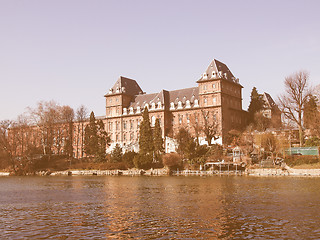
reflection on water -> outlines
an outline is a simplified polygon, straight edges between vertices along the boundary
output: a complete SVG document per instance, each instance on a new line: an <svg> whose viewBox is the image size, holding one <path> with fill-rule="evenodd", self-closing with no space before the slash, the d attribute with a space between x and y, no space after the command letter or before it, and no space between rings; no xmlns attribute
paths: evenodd
<svg viewBox="0 0 320 240"><path fill-rule="evenodd" d="M232 177L112 177L96 177L6 177L0 178L0 239L15 239L20 238L85 239L109 238L124 239L132 238L139 239L161 238L166 239L174 238L205 239L211 238L234 239L264 238L273 239L320 239L320 218L318 214L320 206L320 179L302 178L272 178Z"/></svg>

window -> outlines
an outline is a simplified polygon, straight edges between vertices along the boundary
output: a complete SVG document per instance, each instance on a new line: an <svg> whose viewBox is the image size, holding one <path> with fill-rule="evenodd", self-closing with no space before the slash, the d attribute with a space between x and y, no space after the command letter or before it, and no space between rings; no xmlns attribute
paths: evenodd
<svg viewBox="0 0 320 240"><path fill-rule="evenodd" d="M130 128L132 131L133 127L133 120L130 120Z"/></svg>
<svg viewBox="0 0 320 240"><path fill-rule="evenodd" d="M151 126L154 127L155 126L156 118L155 116L152 116L151 121Z"/></svg>
<svg viewBox="0 0 320 240"><path fill-rule="evenodd" d="M189 114L186 114L187 122L188 123L190 123Z"/></svg>
<svg viewBox="0 0 320 240"><path fill-rule="evenodd" d="M123 125L124 130L125 129L126 130L127 125L125 120L124 122Z"/></svg>
<svg viewBox="0 0 320 240"><path fill-rule="evenodd" d="M116 130L119 130L119 122L116 122Z"/></svg>
<svg viewBox="0 0 320 240"><path fill-rule="evenodd" d="M212 84L212 88L215 89L216 87L216 85L214 84Z"/></svg>
<svg viewBox="0 0 320 240"><path fill-rule="evenodd" d="M112 131L112 122L109 122L109 131Z"/></svg>
<svg viewBox="0 0 320 240"><path fill-rule="evenodd" d="M179 120L179 124L182 124L182 121L183 115L178 115Z"/></svg>
<svg viewBox="0 0 320 240"><path fill-rule="evenodd" d="M111 103L112 103L112 98L108 101Z"/></svg>
<svg viewBox="0 0 320 240"><path fill-rule="evenodd" d="M204 98L204 105L208 104L207 103L207 98Z"/></svg>
<svg viewBox="0 0 320 240"><path fill-rule="evenodd" d="M213 103L215 106L216 102L216 97L213 97Z"/></svg>
<svg viewBox="0 0 320 240"><path fill-rule="evenodd" d="M124 133L123 136L123 140L126 141L126 133Z"/></svg>
<svg viewBox="0 0 320 240"><path fill-rule="evenodd" d="M133 141L134 135L133 133L130 133L130 141Z"/></svg>
<svg viewBox="0 0 320 240"><path fill-rule="evenodd" d="M207 90L207 86L205 85L203 85L203 90Z"/></svg>

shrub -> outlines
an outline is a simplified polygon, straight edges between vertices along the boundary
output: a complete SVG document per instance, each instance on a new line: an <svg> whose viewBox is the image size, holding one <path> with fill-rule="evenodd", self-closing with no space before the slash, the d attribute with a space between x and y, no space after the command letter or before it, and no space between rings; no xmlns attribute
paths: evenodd
<svg viewBox="0 0 320 240"><path fill-rule="evenodd" d="M171 153L163 155L163 162L164 166L168 167L171 170L176 170L177 168L181 168L182 162L180 155L179 155L176 153Z"/></svg>
<svg viewBox="0 0 320 240"><path fill-rule="evenodd" d="M295 155L297 156L286 156L285 159L285 163L289 165L290 166L295 166L305 164L311 164L318 163L319 161L319 157L317 156L299 155Z"/></svg>
<svg viewBox="0 0 320 240"><path fill-rule="evenodd" d="M125 153L122 158L123 162L130 168L133 168L134 166L134 161L133 163L134 158L137 154L137 153L133 151L129 151Z"/></svg>
<svg viewBox="0 0 320 240"><path fill-rule="evenodd" d="M151 168L152 166L153 156L149 154L138 154L134 157L133 162L136 168L140 169L144 169L146 170Z"/></svg>

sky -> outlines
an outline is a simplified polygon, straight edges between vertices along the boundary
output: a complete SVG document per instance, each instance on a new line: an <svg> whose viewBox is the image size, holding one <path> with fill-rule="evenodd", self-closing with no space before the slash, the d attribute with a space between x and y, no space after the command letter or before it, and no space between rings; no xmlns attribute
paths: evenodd
<svg viewBox="0 0 320 240"><path fill-rule="evenodd" d="M135 79L143 90L148 93L158 92L163 89L172 90L197 86L197 81L213 59L222 60L239 80L243 87L243 109L247 109L252 88L256 86L260 93L268 91L275 100L284 90L284 77L304 69L310 73L310 84L315 85L320 84L320 1L272 0L265 1L259 0L226 1L204 0L191 1L187 0L158 0L118 0L114 1L100 0L0 0L0 120L13 119L26 111L28 107L35 108L38 102L54 100L61 105L68 105L76 109L83 104L97 116L105 115L105 103L104 96L120 75Z"/></svg>

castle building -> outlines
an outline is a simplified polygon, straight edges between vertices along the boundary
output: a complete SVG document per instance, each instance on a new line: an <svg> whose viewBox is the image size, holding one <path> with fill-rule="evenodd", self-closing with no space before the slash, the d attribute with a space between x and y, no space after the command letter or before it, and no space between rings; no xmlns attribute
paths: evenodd
<svg viewBox="0 0 320 240"><path fill-rule="evenodd" d="M208 138L205 133L201 130L203 125L210 125L211 128L216 127L217 132L211 143L223 143L225 137L229 130L234 129L242 129L246 124L247 118L246 111L242 110L242 87L239 82L239 79L235 77L226 65L218 60L214 59L198 80L196 87L180 89L171 91L163 90L157 93L146 94L141 88L135 80L121 76L105 96L106 102L106 117L104 121L106 126L106 130L110 135L112 142L109 151L117 144L128 150L138 150L139 126L142 119L142 113L145 107L148 107L151 125L154 126L156 119L159 119L163 137L171 140L181 127L188 129L193 136L197 137L201 144L207 143Z"/></svg>
<svg viewBox="0 0 320 240"><path fill-rule="evenodd" d="M271 122L271 126L274 128L279 128L281 125L281 112L277 105L271 96L271 95L265 92L262 94L262 98L264 102L264 107L262 111L264 117L268 118Z"/></svg>

